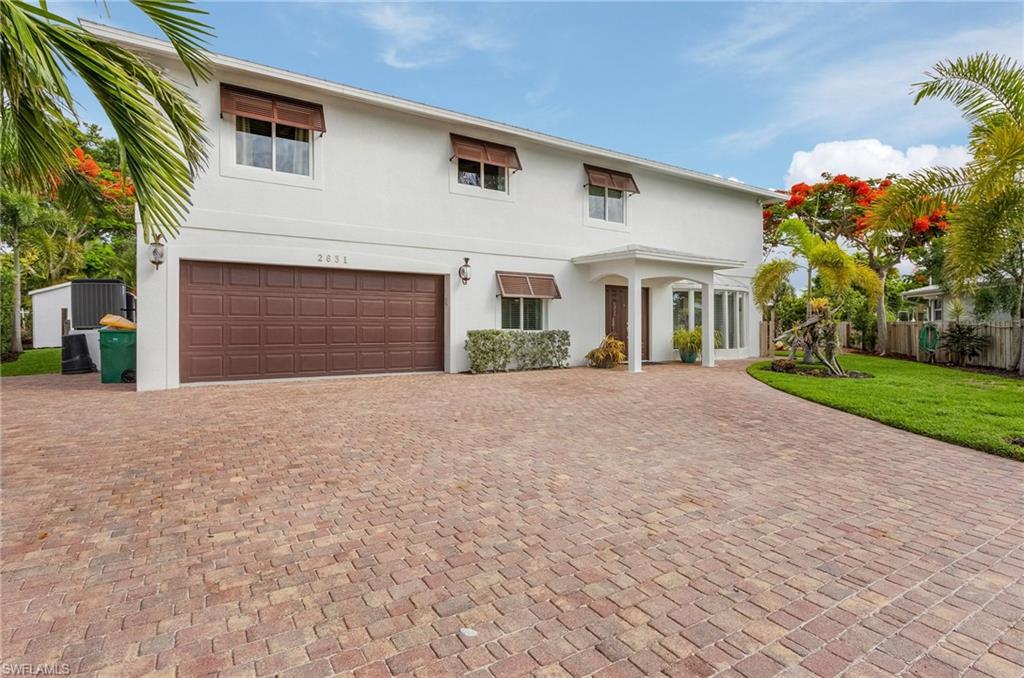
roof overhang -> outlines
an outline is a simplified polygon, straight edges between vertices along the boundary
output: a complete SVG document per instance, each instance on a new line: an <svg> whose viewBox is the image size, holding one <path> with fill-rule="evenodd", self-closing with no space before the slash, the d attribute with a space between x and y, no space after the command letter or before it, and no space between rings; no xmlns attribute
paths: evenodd
<svg viewBox="0 0 1024 678"><path fill-rule="evenodd" d="M338 83L221 54L209 52L208 56L215 67L279 81L287 85L305 87L338 97L445 122L495 131L513 137L591 157L626 163L636 167L755 197L762 202L777 202L787 199L775 191L711 175L530 130L523 128ZM79 18L80 26L92 34L132 50L177 60L177 54L169 42Z"/></svg>
<svg viewBox="0 0 1024 678"><path fill-rule="evenodd" d="M71 286L71 280L66 282L60 283L46 287L32 290L27 293L30 297L37 294L44 293L54 291Z"/></svg>
<svg viewBox="0 0 1024 678"><path fill-rule="evenodd" d="M741 268L746 265L747 261L710 257L679 251L634 244L624 246L572 258L572 264L587 264L623 261L651 261L675 263L708 268L714 270Z"/></svg>
<svg viewBox="0 0 1024 678"><path fill-rule="evenodd" d="M901 297L906 299L915 298L929 299L943 296L944 292L939 285L929 285L927 286L905 291L901 293Z"/></svg>

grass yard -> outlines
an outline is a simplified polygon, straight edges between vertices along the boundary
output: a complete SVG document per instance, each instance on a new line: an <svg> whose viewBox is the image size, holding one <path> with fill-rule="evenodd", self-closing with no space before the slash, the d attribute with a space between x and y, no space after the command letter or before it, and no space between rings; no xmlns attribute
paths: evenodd
<svg viewBox="0 0 1024 678"><path fill-rule="evenodd" d="M46 374L55 374L60 372L61 364L61 348L56 348L31 349L22 353L16 361L0 363L0 377L7 377Z"/></svg>
<svg viewBox="0 0 1024 678"><path fill-rule="evenodd" d="M779 390L841 410L926 436L1024 461L1024 448L1010 443L1011 438L1024 437L1024 380L983 373L971 372L902 360L862 355L844 355L840 359L844 369L871 373L874 379L835 379L771 372L768 361L752 364L747 371L751 376Z"/></svg>

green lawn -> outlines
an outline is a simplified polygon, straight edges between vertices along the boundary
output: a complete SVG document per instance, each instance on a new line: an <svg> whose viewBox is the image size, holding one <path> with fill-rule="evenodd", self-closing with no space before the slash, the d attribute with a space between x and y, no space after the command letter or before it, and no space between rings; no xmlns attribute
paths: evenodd
<svg viewBox="0 0 1024 678"><path fill-rule="evenodd" d="M60 372L61 364L61 348L45 348L25 351L15 361L0 363L0 376L4 377L46 374L55 374Z"/></svg>
<svg viewBox="0 0 1024 678"><path fill-rule="evenodd" d="M768 361L755 363L748 368L748 373L755 378L778 389L806 399L926 436L1024 461L1024 448L1010 443L1011 438L1024 437L1024 380L894 359L862 355L844 355L840 359L845 369L871 373L874 379L835 379L771 372Z"/></svg>

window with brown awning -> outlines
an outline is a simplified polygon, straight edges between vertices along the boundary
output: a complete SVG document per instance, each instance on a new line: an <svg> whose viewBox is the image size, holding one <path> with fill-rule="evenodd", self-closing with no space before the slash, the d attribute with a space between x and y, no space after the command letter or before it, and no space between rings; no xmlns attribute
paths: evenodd
<svg viewBox="0 0 1024 678"><path fill-rule="evenodd" d="M510 272L500 271L496 273L500 296L506 298L517 298L560 299L561 295L553 274L545 274Z"/></svg>
<svg viewBox="0 0 1024 678"><path fill-rule="evenodd" d="M516 150L514 147L468 137L452 133L450 136L454 158L490 164L518 171L523 169Z"/></svg>
<svg viewBox="0 0 1024 678"><path fill-rule="evenodd" d="M589 185L623 191L634 194L639 194L639 189L632 175L631 174L585 164L584 166L587 176Z"/></svg>
<svg viewBox="0 0 1024 678"><path fill-rule="evenodd" d="M322 132L326 131L324 114L322 105L288 98L221 83L221 114L229 114L305 129Z"/></svg>

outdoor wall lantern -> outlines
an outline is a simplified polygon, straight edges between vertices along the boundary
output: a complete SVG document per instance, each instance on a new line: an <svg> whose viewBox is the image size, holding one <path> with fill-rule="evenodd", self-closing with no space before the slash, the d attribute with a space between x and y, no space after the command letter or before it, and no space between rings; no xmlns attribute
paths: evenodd
<svg viewBox="0 0 1024 678"><path fill-rule="evenodd" d="M470 281L472 273L472 269L470 265L470 257L464 257L464 264L458 268L458 274L463 285L466 285Z"/></svg>
<svg viewBox="0 0 1024 678"><path fill-rule="evenodd" d="M149 260L157 270L160 266L165 260L165 244L158 239L148 245L149 255Z"/></svg>

